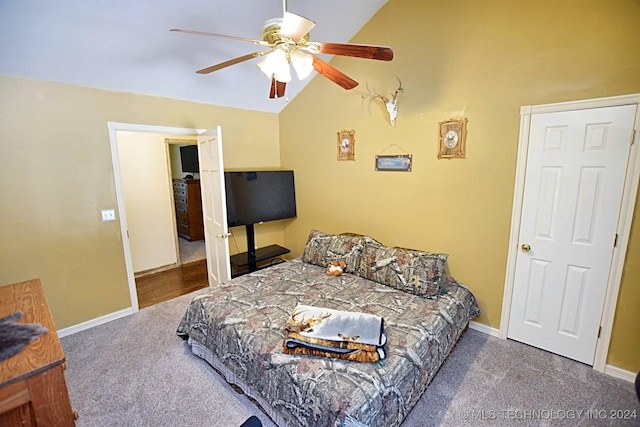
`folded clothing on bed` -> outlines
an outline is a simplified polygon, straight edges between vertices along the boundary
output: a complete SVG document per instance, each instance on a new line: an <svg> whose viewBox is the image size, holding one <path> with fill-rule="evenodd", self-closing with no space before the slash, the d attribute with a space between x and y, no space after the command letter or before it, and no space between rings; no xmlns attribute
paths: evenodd
<svg viewBox="0 0 640 427"><path fill-rule="evenodd" d="M290 354L323 356L363 362L375 362L384 359L385 355L383 347L386 341L386 337L383 332L383 318L367 313L342 311L305 305L298 305L284 325L287 334L283 343L283 352Z"/></svg>

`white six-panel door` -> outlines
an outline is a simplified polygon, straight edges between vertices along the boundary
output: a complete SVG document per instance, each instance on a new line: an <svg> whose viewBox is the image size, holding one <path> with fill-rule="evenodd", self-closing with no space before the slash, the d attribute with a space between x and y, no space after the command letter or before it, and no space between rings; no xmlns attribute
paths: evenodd
<svg viewBox="0 0 640 427"><path fill-rule="evenodd" d="M198 136L198 150L199 158L205 241L208 271L209 286L215 286L231 279L231 272L228 242L228 231L226 215L226 203L221 132L219 125L216 129L208 131Z"/></svg>
<svg viewBox="0 0 640 427"><path fill-rule="evenodd" d="M636 105L626 105L573 111L534 114L531 118L525 182L519 237L519 251L516 258L513 292L507 337L592 365L612 257L630 147L630 138L636 113Z"/></svg>

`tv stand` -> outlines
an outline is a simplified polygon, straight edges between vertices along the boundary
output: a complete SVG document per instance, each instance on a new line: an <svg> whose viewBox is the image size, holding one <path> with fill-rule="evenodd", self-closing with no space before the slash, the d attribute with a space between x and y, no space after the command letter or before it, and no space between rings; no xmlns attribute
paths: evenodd
<svg viewBox="0 0 640 427"><path fill-rule="evenodd" d="M230 256L231 272L232 278L264 268L274 263L279 256L290 253L290 250L278 245L271 245L261 248L255 249L255 237L253 224L246 225L247 237L247 245L248 251L240 253Z"/></svg>

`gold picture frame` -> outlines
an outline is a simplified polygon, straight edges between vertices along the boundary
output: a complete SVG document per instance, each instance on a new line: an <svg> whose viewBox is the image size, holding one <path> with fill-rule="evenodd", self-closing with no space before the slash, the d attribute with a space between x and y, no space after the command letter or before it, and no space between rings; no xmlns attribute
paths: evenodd
<svg viewBox="0 0 640 427"><path fill-rule="evenodd" d="M337 159L340 160L355 161L355 130L343 130L338 132L337 133Z"/></svg>
<svg viewBox="0 0 640 427"><path fill-rule="evenodd" d="M468 118L463 118L461 119L450 119L439 123L439 146L438 159L466 158L466 139Z"/></svg>

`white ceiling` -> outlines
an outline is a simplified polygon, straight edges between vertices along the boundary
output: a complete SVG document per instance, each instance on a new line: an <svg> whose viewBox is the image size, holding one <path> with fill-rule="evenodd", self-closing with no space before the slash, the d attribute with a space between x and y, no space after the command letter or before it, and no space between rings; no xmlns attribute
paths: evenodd
<svg viewBox="0 0 640 427"><path fill-rule="evenodd" d="M194 71L261 49L248 42L169 32L169 28L180 28L259 39L264 20L283 16L283 1L277 0L0 0L0 74L68 83L103 89L174 98L218 105L276 113L281 111L311 78L301 82L296 77L288 84L285 99L268 99L270 81L256 66L256 58L207 75L198 75ZM387 0L288 0L287 10L317 22L311 33L311 41L344 43L349 41L370 18L385 4ZM345 90L335 85L336 92ZM325 62L332 58L323 56Z"/></svg>

